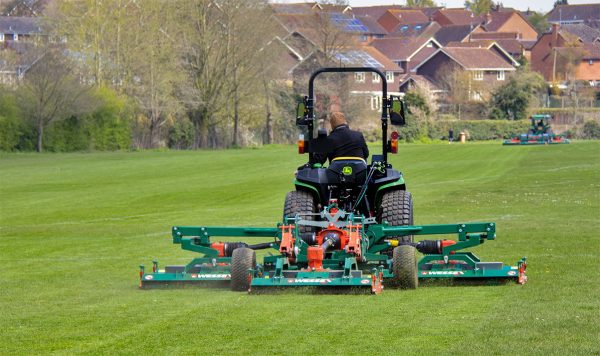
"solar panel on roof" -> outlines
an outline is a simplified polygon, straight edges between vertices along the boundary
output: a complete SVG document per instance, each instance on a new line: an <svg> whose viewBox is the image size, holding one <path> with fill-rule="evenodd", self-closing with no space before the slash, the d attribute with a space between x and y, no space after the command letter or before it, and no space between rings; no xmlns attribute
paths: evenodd
<svg viewBox="0 0 600 356"><path fill-rule="evenodd" d="M329 15L332 22L338 27L345 31L352 32L368 32L368 28L357 18L351 18L343 14L339 13L330 13Z"/></svg>
<svg viewBox="0 0 600 356"><path fill-rule="evenodd" d="M367 53L363 51L356 50L353 50L342 53L338 53L334 56L344 64L356 65L370 67L374 67L383 68L384 66L378 61Z"/></svg>

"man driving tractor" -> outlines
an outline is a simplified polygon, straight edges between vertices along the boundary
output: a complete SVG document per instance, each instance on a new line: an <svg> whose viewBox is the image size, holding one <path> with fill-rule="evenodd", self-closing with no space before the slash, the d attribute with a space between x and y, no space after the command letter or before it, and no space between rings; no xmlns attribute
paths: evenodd
<svg viewBox="0 0 600 356"><path fill-rule="evenodd" d="M330 163L335 157L358 157L366 160L369 155L369 151L366 142L362 133L350 129L343 113L339 112L332 112L329 118L329 122L331 127L331 131L327 138L328 154L318 153L314 153L309 164L311 165L316 163L323 164L329 159Z"/></svg>

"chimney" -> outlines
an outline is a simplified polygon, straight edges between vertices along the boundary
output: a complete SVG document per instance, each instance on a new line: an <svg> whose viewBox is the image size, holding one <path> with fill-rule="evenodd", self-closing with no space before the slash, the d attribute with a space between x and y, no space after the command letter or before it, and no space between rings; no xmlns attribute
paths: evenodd
<svg viewBox="0 0 600 356"><path fill-rule="evenodd" d="M552 25L552 32L551 30L552 36L552 42L556 47L557 43L559 24L555 23L554 23Z"/></svg>

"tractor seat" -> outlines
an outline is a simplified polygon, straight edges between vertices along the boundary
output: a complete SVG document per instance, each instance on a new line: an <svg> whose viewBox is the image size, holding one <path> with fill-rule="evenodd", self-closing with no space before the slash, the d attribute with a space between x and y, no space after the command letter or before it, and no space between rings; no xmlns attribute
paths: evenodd
<svg viewBox="0 0 600 356"><path fill-rule="evenodd" d="M339 177L345 177L344 181L351 182L359 183L363 183L366 178L366 172L368 168L367 163L363 158L357 157L337 157L332 160L328 168L328 170L335 172Z"/></svg>

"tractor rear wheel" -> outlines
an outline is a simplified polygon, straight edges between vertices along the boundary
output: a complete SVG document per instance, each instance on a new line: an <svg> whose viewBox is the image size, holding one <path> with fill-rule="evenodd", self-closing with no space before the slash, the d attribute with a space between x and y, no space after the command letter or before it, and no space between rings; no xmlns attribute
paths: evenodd
<svg viewBox="0 0 600 356"><path fill-rule="evenodd" d="M249 269L256 269L256 254L254 250L247 248L238 248L233 251L231 259L231 289L234 291L248 291L250 287Z"/></svg>
<svg viewBox="0 0 600 356"><path fill-rule="evenodd" d="M418 286L418 274L416 254L416 249L409 245L401 245L393 249L393 255L392 266L394 276L393 279L394 284L403 289L416 289Z"/></svg>
<svg viewBox="0 0 600 356"><path fill-rule="evenodd" d="M311 214L316 212L316 204L313 195L305 191L291 191L286 195L284 207L284 217L293 217L297 214ZM301 233L317 231L315 227L305 226L299 226L299 232ZM314 216L308 215L301 217L306 220L314 220Z"/></svg>
<svg viewBox="0 0 600 356"><path fill-rule="evenodd" d="M414 224L413 213L413 205L411 193L407 191L399 190L395 190L384 193L378 211L378 222L386 221L391 226L406 226ZM392 236L391 239L398 239L403 242L413 242L413 235L408 235L406 236L396 237Z"/></svg>

